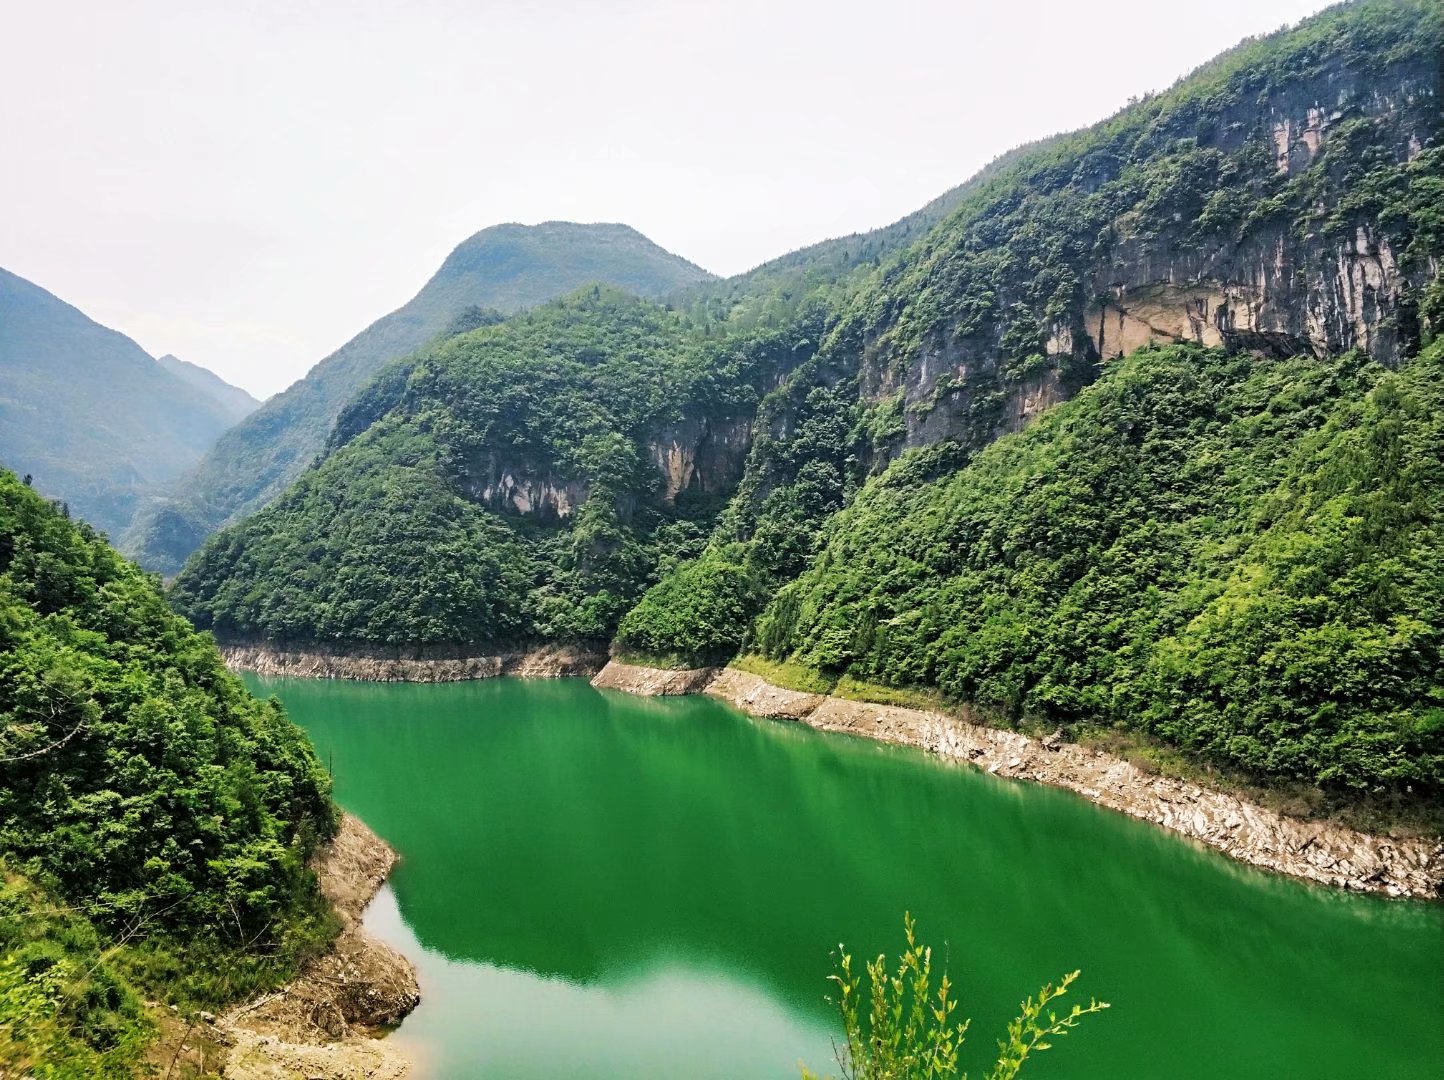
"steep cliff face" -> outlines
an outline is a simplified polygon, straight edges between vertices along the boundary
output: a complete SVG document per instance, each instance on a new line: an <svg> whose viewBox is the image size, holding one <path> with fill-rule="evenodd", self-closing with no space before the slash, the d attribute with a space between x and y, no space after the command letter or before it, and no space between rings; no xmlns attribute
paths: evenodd
<svg viewBox="0 0 1444 1080"><path fill-rule="evenodd" d="M1151 344L1189 342L1270 356L1335 355L1357 347L1391 368L1419 344L1419 297L1440 274L1440 251L1420 236L1416 217L1438 194L1439 70L1437 58L1410 52L1392 61L1354 52L1330 58L1311 74L1255 93L1250 72L1235 72L1202 105L1196 95L1127 114L1065 143L1073 160L1025 162L1016 177L1022 187L995 189L970 202L880 281L849 327L858 364L860 396L872 406L900 395L903 424L874 467L905 450L951 439L975 446L1015 429L1094 379L1101 365Z"/></svg>
<svg viewBox="0 0 1444 1080"><path fill-rule="evenodd" d="M1440 59L1444 9L1426 0L1361 0L1333 7L1287 31L1245 43L1177 83L1088 129L1034 147L968 190L930 230L863 279L851 278L830 296L832 316L817 354L760 403L744 477L701 558L666 575L621 622L622 645L629 653L712 663L741 647L758 648L766 622L807 624L835 604L848 612L828 622L802 663L827 666L862 640L888 656L868 678L934 686L941 644L907 658L907 670L894 670L885 642L924 630L968 640L959 614L945 620L927 600L879 615L873 597L939 578L969 553L998 568L1017 558L996 534L953 536L954 509L908 504L903 496L955 476L1000 436L1021 431L1115 372L1144 347L1215 346L1221 354L1181 351L1187 377L1221 364L1233 379L1295 357L1297 386L1305 387L1339 355L1358 348L1381 370L1404 367L1428 340L1444 333L1444 148L1441 144ZM850 511L870 494L898 535L844 547ZM1045 522L1033 525L1021 550L1060 543L1067 533ZM847 579L838 596L805 585L813 575L830 586L865 559L870 570ZM1005 661L1006 633L979 648ZM1289 416L1307 408L1284 394L1278 407ZM1137 429L1132 420L1110 431L1126 441ZM1187 460L1156 467L1176 474Z"/></svg>
<svg viewBox="0 0 1444 1080"><path fill-rule="evenodd" d="M965 186L913 241L857 266L844 243L834 260L743 280L663 308L584 288L564 303L461 335L385 370L341 413L323 459L267 513L217 537L178 579L176 601L203 624L245 638L388 643L606 637L645 588L663 588L651 616L636 623L641 651L726 653L775 591L821 555L827 523L896 462L890 483L924 483L957 470L996 437L1028 427L1148 343L1199 343L1262 356L1325 356L1358 347L1389 367L1444 324L1444 295L1433 297L1443 239L1437 74L1441 13L1425 0L1362 0L1240 49L1092 128L1026 149ZM439 615L417 598L450 597Z"/></svg>
<svg viewBox="0 0 1444 1080"><path fill-rule="evenodd" d="M679 494L690 492L711 495L731 493L740 479L752 441L752 419L745 414L717 417L703 416L687 417L670 424L647 440L647 458L661 476L661 500L668 505L674 505Z"/></svg>
<svg viewBox="0 0 1444 1080"><path fill-rule="evenodd" d="M631 518L639 501L673 508L681 495L725 495L734 490L741 476L751 444L752 426L750 415L715 416L697 415L671 422L644 437L642 445L644 459L655 475L641 482L625 496L613 496L613 501L622 516ZM469 499L499 513L524 516L541 523L558 524L570 520L592 495L594 484L586 479L559 472L552 466L529 459L526 455L490 452L468 462L457 482L460 490Z"/></svg>
<svg viewBox="0 0 1444 1080"><path fill-rule="evenodd" d="M590 485L579 479L560 477L553 472L518 459L510 459L492 453L478 466L468 470L457 484L467 498L493 511L533 517L540 522L557 523L568 520L590 495Z"/></svg>

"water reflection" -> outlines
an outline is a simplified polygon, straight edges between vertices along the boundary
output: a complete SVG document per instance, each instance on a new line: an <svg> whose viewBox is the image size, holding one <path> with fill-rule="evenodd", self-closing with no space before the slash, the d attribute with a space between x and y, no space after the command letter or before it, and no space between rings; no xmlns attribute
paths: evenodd
<svg viewBox="0 0 1444 1080"><path fill-rule="evenodd" d="M1441 1064L1440 909L1340 894L1263 874L1066 793L1001 780L897 748L742 717L707 699L651 701L595 692L582 681L506 681L425 687L267 680L334 763L338 797L401 851L391 930L419 961L427 1000L399 1036L425 1049L437 1076L795 1077L797 1058L827 1065L829 950L840 940L862 955L896 950L903 909L917 914L925 938L947 949L972 1028L975 1072L1018 998L1066 969L1084 968L1083 991L1110 999L1116 1007L1034 1075L1080 1077L1438 1076Z"/></svg>

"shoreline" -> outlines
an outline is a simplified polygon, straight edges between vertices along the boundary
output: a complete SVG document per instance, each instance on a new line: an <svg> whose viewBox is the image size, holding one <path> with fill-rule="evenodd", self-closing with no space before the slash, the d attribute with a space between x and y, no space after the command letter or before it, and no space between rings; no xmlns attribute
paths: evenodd
<svg viewBox="0 0 1444 1080"><path fill-rule="evenodd" d="M1287 817L1246 800L1189 782L1145 773L1123 759L1079 745L978 725L931 711L869 703L780 688L755 675L728 667L671 671L612 661L591 682L596 687L648 696L705 693L755 717L797 721L822 731L845 733L917 748L974 766L994 775L1067 789L1098 804L1203 843L1239 861L1289 876L1350 891L1370 892L1398 898L1439 900L1444 890L1444 841L1438 838L1394 839L1363 833L1338 824Z"/></svg>
<svg viewBox="0 0 1444 1080"><path fill-rule="evenodd" d="M1127 761L1099 750L972 723L932 711L863 702L778 687L758 676L729 667L662 669L608 659L603 653L574 646L546 645L473 655L457 648L348 650L333 648L292 649L258 645L221 644L220 649L228 668L268 675L392 682L450 682L510 675L525 677L590 677L592 686L646 696L710 695L754 717L802 722L818 730L850 734L920 749L986 770L989 774L1067 789L1098 804L1205 844L1234 859L1281 874L1345 890L1436 901L1444 897L1444 837L1391 839L1330 822L1288 817L1242 798L1187 781L1145 773Z"/></svg>
<svg viewBox="0 0 1444 1080"><path fill-rule="evenodd" d="M573 645L547 644L483 652L454 648L346 648L314 645L294 648L270 645L217 643L225 665L233 671L246 671L261 675L382 682L415 682L422 683L468 681L510 675L522 677L547 678L596 675L607 663L606 652Z"/></svg>
<svg viewBox="0 0 1444 1080"><path fill-rule="evenodd" d="M341 1079L405 1080L414 1065L395 1045L379 1036L398 1025L421 1001L415 968L408 959L361 928L362 915L395 866L399 856L357 818L343 812L337 834L313 862L322 893L341 918L342 930L328 951L309 963L296 979L279 990L233 1008L214 1022L230 1047L221 1073L228 1080L260 1080L296 1076Z"/></svg>
<svg viewBox="0 0 1444 1080"><path fill-rule="evenodd" d="M416 1064L386 1035L421 1002L417 974L410 960L362 929L362 915L399 859L395 852L360 820L343 811L336 836L309 861L322 894L340 919L340 932L325 951L308 962L292 981L273 991L231 1006L219 1016L205 1011L188 1018L174 1008L153 1003L159 1035L146 1056L154 1075L171 1076L179 1063L188 1075L217 1075L230 1080L407 1080Z"/></svg>

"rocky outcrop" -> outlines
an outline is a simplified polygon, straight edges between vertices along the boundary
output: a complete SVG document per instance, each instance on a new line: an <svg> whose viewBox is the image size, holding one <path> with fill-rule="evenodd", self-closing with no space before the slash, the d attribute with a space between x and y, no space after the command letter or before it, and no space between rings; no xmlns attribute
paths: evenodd
<svg viewBox="0 0 1444 1080"><path fill-rule="evenodd" d="M717 675L716 668L682 669L664 669L630 664L612 658L590 682L596 688L622 691L642 696L672 696L700 693Z"/></svg>
<svg viewBox="0 0 1444 1080"><path fill-rule="evenodd" d="M1149 150L1160 163L1185 146L1204 156L1223 154L1267 184L1270 158L1280 187L1290 193L1270 212L1244 187L1233 192L1253 212L1246 218L1208 218L1180 185L1177 204L1120 201L1098 231L1097 240L1068 267L1078 286L1040 306L1034 285L1047 272L1036 258L1027 270L1000 270L985 280L996 295L991 306L962 301L941 284L978 251L1019 240L989 233L973 235L915 283L926 295L888 295L891 313L863 332L856 367L861 397L872 405L898 394L902 403L901 430L871 464L876 470L903 450L952 441L972 449L1024 426L1041 411L1076 393L1095 377L1102 364L1152 344L1193 343L1268 356L1337 355L1357 348L1394 367L1417 345L1417 300L1442 271L1438 254L1420 254L1409 230L1371 210L1338 208L1332 188L1326 206L1339 212L1325 224L1323 202L1309 210L1301 186L1309 172L1338 167L1321 161L1335 139L1357 139L1365 130L1374 156L1402 166L1438 137L1438 57L1364 64L1338 56L1288 84L1214 103L1204 115L1185 109L1161 114ZM1118 147L1081 154L1069 182L1075 192L1094 192L1120 180ZM950 313L915 337L907 325L927 321L917 312L933 308ZM1053 190L1040 180L1029 197L1051 199Z"/></svg>
<svg viewBox="0 0 1444 1080"><path fill-rule="evenodd" d="M1290 818L1235 796L1181 780L1148 774L1121 758L1051 737L1040 740L936 712L868 703L788 690L738 669L724 668L702 690L754 716L801 721L820 730L846 733L914 747L981 768L990 774L1069 789L1103 806L1158 825L1208 845L1236 859L1277 872L1349 890L1375 892L1396 897L1438 898L1444 890L1444 842L1434 839L1395 839L1369 835L1333 823ZM647 687L647 677L632 667L617 688Z"/></svg>
<svg viewBox="0 0 1444 1080"><path fill-rule="evenodd" d="M741 477L752 438L752 423L750 415L722 416L697 415L683 417L649 439L646 448L649 459L662 476L662 501L670 506L683 491L710 493L727 492Z"/></svg>
<svg viewBox="0 0 1444 1080"><path fill-rule="evenodd" d="M396 1080L409 1075L410 1064L394 1047L374 1035L398 1024L421 1001L415 970L406 959L362 930L361 915L396 863L396 854L358 819L344 814L339 831L314 865L322 892L342 920L342 930L331 951L307 966L298 979L281 990L241 1006L215 1023L232 1045L222 1074L229 1080L268 1080L300 1076L342 1080L369 1078Z"/></svg>
<svg viewBox="0 0 1444 1080"><path fill-rule="evenodd" d="M590 487L580 480L556 475L549 469L530 462L523 457L504 460L493 454L487 454L483 460L468 462L457 485L468 498L497 512L523 515L554 523L568 520L590 495Z"/></svg>
<svg viewBox="0 0 1444 1080"><path fill-rule="evenodd" d="M728 667L722 669L703 692L727 701L735 707L754 716L779 719L806 720L827 699L822 695L795 691L775 686L758 676Z"/></svg>
<svg viewBox="0 0 1444 1080"><path fill-rule="evenodd" d="M474 653L458 647L372 648L346 648L311 645L300 647L266 644L221 644L219 648L229 669L266 675L390 682L441 682L464 681L509 675L537 677L591 676L606 664L606 653L573 645L550 644L532 647Z"/></svg>

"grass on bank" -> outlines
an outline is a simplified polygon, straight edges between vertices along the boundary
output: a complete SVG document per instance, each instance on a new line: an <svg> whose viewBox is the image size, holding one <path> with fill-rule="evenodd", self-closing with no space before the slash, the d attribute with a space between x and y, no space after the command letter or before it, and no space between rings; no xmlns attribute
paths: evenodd
<svg viewBox="0 0 1444 1080"><path fill-rule="evenodd" d="M1398 838L1444 836L1444 804L1411 800L1396 793L1362 793L1343 795L1304 782L1265 778L1240 769L1202 760L1145 733L1114 726L1080 725L1062 731L1069 741L1128 761L1146 775L1159 775L1233 795L1285 816L1336 823L1368 833ZM775 686L796 692L828 695L846 700L933 712L981 726L1019 732L1037 738L1060 729L1042 717L1026 715L1015 722L1001 711L951 700L934 688L889 687L845 675L834 677L794 661L775 661L756 654L742 654L727 666L760 677Z"/></svg>

